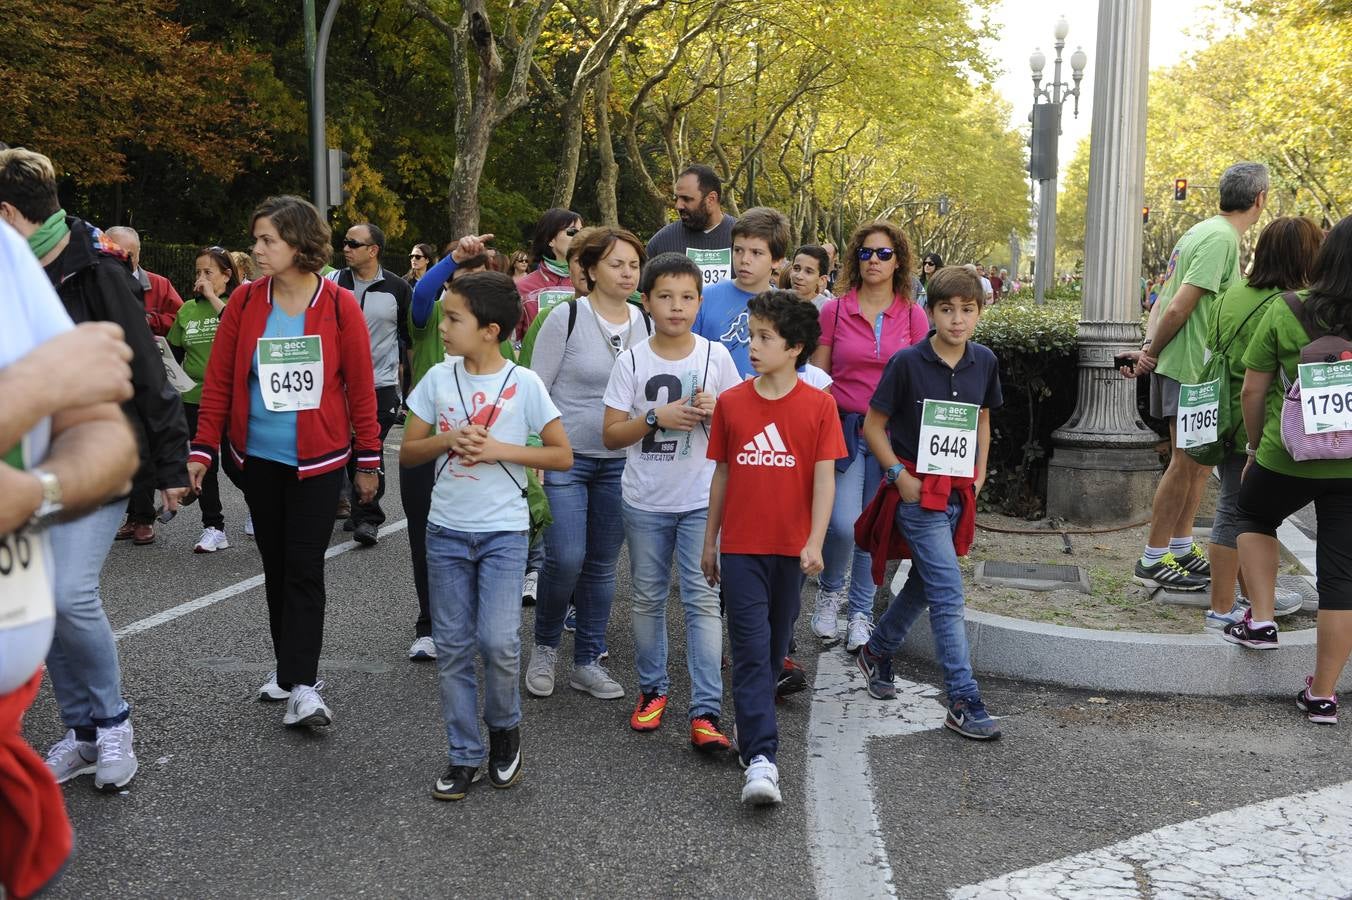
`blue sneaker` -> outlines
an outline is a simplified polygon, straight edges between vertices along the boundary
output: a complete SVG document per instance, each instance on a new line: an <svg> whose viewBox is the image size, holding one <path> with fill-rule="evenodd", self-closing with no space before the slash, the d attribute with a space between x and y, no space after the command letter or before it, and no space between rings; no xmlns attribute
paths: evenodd
<svg viewBox="0 0 1352 900"><path fill-rule="evenodd" d="M951 704L944 725L949 729L965 737L976 740L991 740L999 738L1001 733L998 725L988 713L979 696L957 700Z"/></svg>
<svg viewBox="0 0 1352 900"><path fill-rule="evenodd" d="M893 679L892 664L891 658L875 655L869 645L865 644L860 650L856 658L856 665L866 678L868 694L876 699L885 700L894 700L897 692Z"/></svg>
<svg viewBox="0 0 1352 900"><path fill-rule="evenodd" d="M1230 611L1226 613L1217 613L1210 609L1206 610L1204 617L1205 628L1220 630L1242 621L1247 611L1247 607L1236 602Z"/></svg>
<svg viewBox="0 0 1352 900"><path fill-rule="evenodd" d="M576 610L574 606L570 604L567 609L563 627L564 631L568 633L574 633L576 629Z"/></svg>

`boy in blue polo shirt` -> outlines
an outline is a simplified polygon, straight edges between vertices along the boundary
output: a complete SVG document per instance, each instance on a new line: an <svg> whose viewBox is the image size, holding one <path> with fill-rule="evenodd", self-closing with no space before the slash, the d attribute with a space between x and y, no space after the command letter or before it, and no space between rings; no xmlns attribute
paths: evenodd
<svg viewBox="0 0 1352 900"><path fill-rule="evenodd" d="M978 278L960 267L947 267L934 274L928 285L929 312L935 329L928 339L896 353L889 362L871 401L862 431L870 449L885 469L885 478L900 494L894 525L909 546L912 564L906 584L878 621L868 643L861 650L856 663L868 680L868 692L877 699L895 699L891 662L914 622L928 605L937 659L943 671L949 709L944 726L966 737L979 740L999 738L999 727L986 711L971 669L964 620L965 596L957 558L969 549L975 521L975 499L984 482L990 439L989 410L1003 405L997 359L987 347L969 341L983 308L984 292Z"/></svg>

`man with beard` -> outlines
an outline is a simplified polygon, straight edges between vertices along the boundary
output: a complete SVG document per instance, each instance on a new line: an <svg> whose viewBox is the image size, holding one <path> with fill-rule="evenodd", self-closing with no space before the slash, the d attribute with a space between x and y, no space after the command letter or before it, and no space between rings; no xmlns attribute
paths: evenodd
<svg viewBox="0 0 1352 900"><path fill-rule="evenodd" d="M650 259L664 252L682 253L692 259L701 269L704 289L732 276L731 230L737 219L722 212L721 205L721 180L710 166L693 164L686 167L677 178L674 189L675 205L679 220L663 227L648 241L647 250Z"/></svg>

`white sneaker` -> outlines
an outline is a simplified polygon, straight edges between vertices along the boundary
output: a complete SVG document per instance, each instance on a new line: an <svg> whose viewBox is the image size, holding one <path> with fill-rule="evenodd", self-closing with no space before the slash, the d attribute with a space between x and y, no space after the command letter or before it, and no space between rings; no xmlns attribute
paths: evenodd
<svg viewBox="0 0 1352 900"><path fill-rule="evenodd" d="M244 532L246 536L253 537L255 534L252 516L250 515L246 518L246 522L244 528Z"/></svg>
<svg viewBox="0 0 1352 900"><path fill-rule="evenodd" d="M424 636L416 639L409 648L408 659L418 661L425 660L435 660L437 657L437 651L433 639L429 636Z"/></svg>
<svg viewBox="0 0 1352 900"><path fill-rule="evenodd" d="M98 753L96 743L77 740L74 729L69 729L65 736L48 750L45 760L47 766L58 784L62 784L77 777L95 773Z"/></svg>
<svg viewBox="0 0 1352 900"><path fill-rule="evenodd" d="M539 571L526 572L523 582L522 595L523 605L530 606L534 605L537 600L539 577Z"/></svg>
<svg viewBox="0 0 1352 900"><path fill-rule="evenodd" d="M312 726L329 726L332 722L332 714L315 687L307 685L297 685L292 689L282 724L289 727Z"/></svg>
<svg viewBox="0 0 1352 900"><path fill-rule="evenodd" d="M95 776L95 788L105 791L119 791L132 781L138 769L138 763L133 750L133 728L129 718L119 724L108 728L98 728L96 741L97 757Z"/></svg>
<svg viewBox="0 0 1352 900"><path fill-rule="evenodd" d="M291 691L281 688L277 681L277 674L274 670L268 676L266 681L260 688L258 692L258 699L261 701L278 701L287 700L291 695Z"/></svg>
<svg viewBox="0 0 1352 900"><path fill-rule="evenodd" d="M782 798L779 786L779 775L777 766L761 754L751 760L746 769L740 800L745 804L760 805L770 805L782 803Z"/></svg>
<svg viewBox="0 0 1352 900"><path fill-rule="evenodd" d="M1275 592L1274 616L1279 617L1291 614L1302 609L1304 604L1304 596L1298 591L1291 590L1277 586ZM1235 594L1236 607L1246 609L1251 608L1251 602L1246 596L1242 594L1238 585L1236 585Z"/></svg>
<svg viewBox="0 0 1352 900"><path fill-rule="evenodd" d="M219 550L228 549L230 545L225 532L214 527L206 527L194 548L194 553L212 553Z"/></svg>
<svg viewBox="0 0 1352 900"><path fill-rule="evenodd" d="M578 666L573 669L569 679L569 686L575 689L589 694L598 699L610 700L624 697L624 688L598 663Z"/></svg>
<svg viewBox="0 0 1352 900"><path fill-rule="evenodd" d="M839 609L848 599L847 590L825 591L819 589L816 600L815 609L811 619L811 627L814 634L822 640L831 640L837 637Z"/></svg>
<svg viewBox="0 0 1352 900"><path fill-rule="evenodd" d="M846 649L848 653L855 653L869 641L873 628L873 622L866 614L857 613L850 616L847 631Z"/></svg>
<svg viewBox="0 0 1352 900"><path fill-rule="evenodd" d="M559 649L535 644L526 673L525 681L528 692L537 697L550 697L554 691L555 683L555 668Z"/></svg>

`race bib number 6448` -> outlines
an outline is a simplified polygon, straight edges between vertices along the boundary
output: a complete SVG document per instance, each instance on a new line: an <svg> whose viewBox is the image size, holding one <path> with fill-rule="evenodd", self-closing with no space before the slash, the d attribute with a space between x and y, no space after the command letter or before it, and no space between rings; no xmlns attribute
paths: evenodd
<svg viewBox="0 0 1352 900"><path fill-rule="evenodd" d="M969 478L974 477L977 454L977 438L980 407L973 404L931 400L924 400L917 464L917 473L955 476Z"/></svg>

